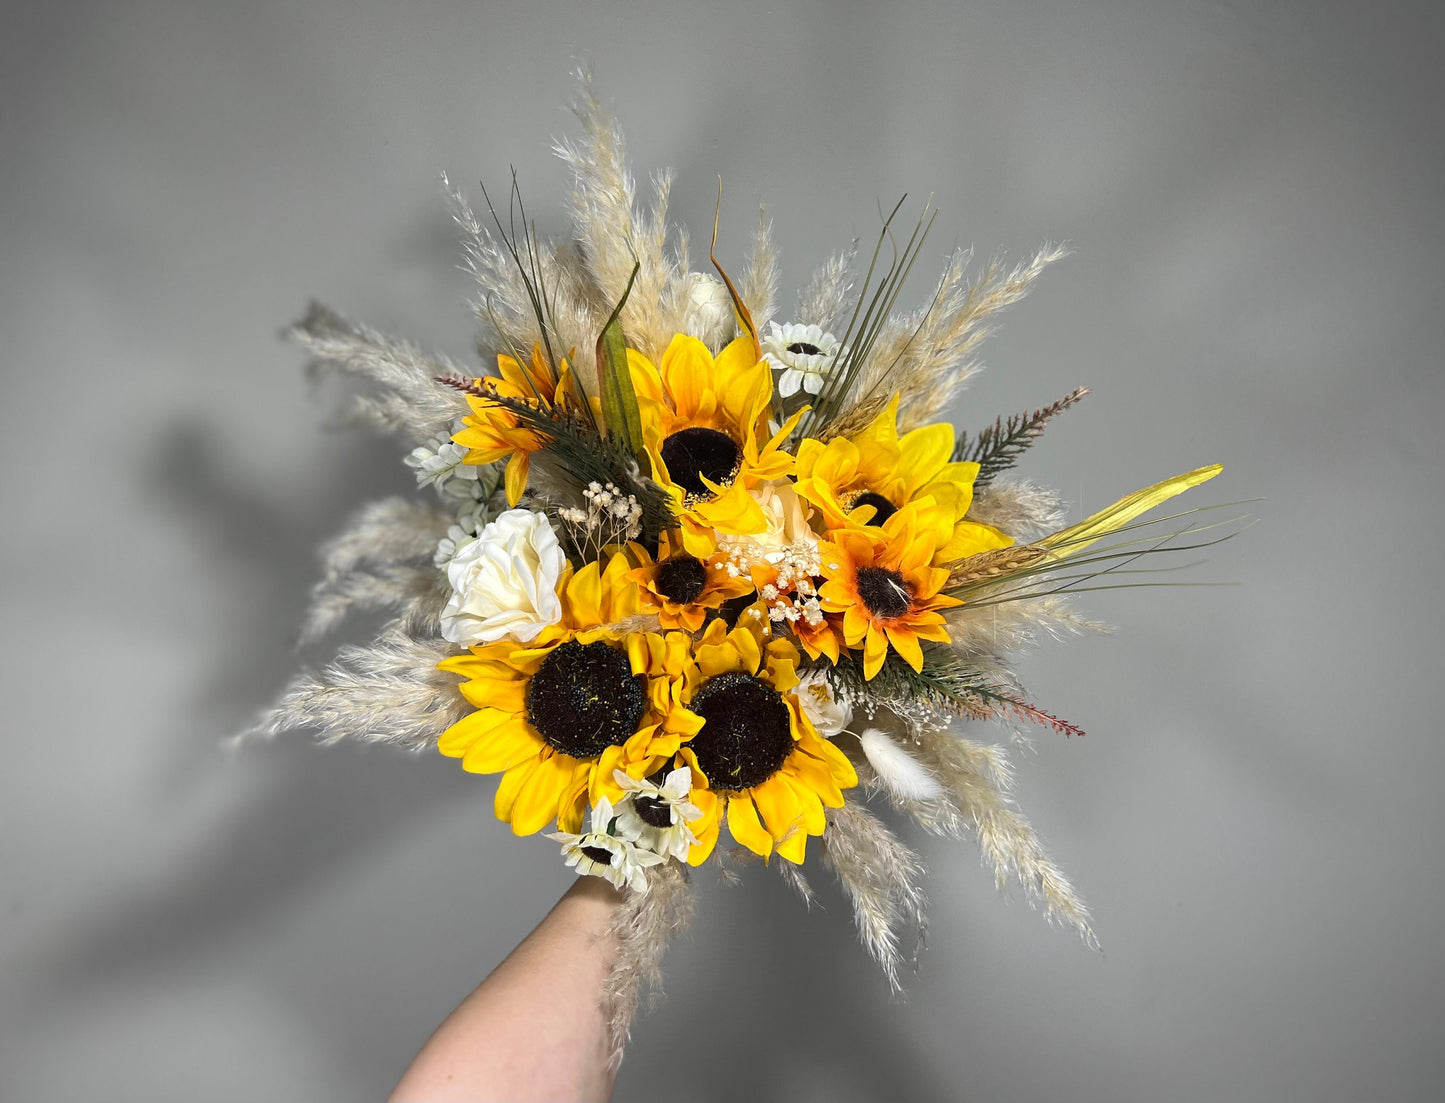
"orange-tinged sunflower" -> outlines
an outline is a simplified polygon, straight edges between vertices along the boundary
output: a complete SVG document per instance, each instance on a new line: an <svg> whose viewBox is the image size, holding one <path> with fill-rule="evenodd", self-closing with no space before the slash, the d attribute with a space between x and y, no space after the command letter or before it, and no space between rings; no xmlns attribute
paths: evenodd
<svg viewBox="0 0 1445 1103"><path fill-rule="evenodd" d="M928 499L950 519L951 531L934 551L933 563L942 564L1011 544L1013 539L993 527L966 519L979 466L972 462L950 462L955 440L953 427L946 423L931 424L899 436L896 428L897 395L866 429L850 438L837 437L825 443L810 438L803 441L797 455L797 492L820 509L827 529L882 527L901 507Z"/></svg>
<svg viewBox="0 0 1445 1103"><path fill-rule="evenodd" d="M693 649L697 683L685 705L703 721L695 734L680 746L679 758L693 770L693 788L689 798L704 814L690 825L698 840L688 853L689 864L700 865L714 850L724 817L736 842L766 859L773 852L795 863L802 863L808 835L821 836L826 825L824 808L844 805L842 790L858 784L856 773L845 755L815 730L796 696L798 651L791 642L780 638L763 643L759 631L741 623L730 632L721 620L713 620Z"/></svg>
<svg viewBox="0 0 1445 1103"><path fill-rule="evenodd" d="M766 435L772 394L772 370L766 361L759 361L751 337L739 337L714 357L702 341L682 334L675 336L656 367L637 350L628 348L630 374L639 404L644 445L651 460L654 478L667 490L684 522L684 535L690 539L700 526L733 533L757 532L765 528L765 517L746 490L760 481L783 478L792 472L793 457L780 448L801 412L770 438Z"/></svg>
<svg viewBox="0 0 1445 1103"><path fill-rule="evenodd" d="M634 564L625 553L616 553L604 567L592 562L574 573L560 585L564 617L525 646L510 640L472 647L468 653L445 659L438 667L465 677L459 691L476 709L444 732L438 746L444 756L460 758L467 772L504 774L495 797L495 813L520 836L539 831L555 818L561 831L576 832L599 776L610 781L614 768L642 777L664 764L676 752L680 739L697 725L673 707L665 685L660 699L645 671L634 664L628 645L610 625L636 613L636 589L624 577Z"/></svg>
<svg viewBox="0 0 1445 1103"><path fill-rule="evenodd" d="M889 645L917 671L924 665L920 640L949 641L941 609L962 604L959 599L940 593L949 576L949 569L932 566L937 546L947 534L947 528L927 501L907 506L890 517L882 528L839 529L821 546L825 581L819 589L822 608L829 613L843 613L842 632L849 647L863 646L865 680L874 677L883 664Z"/></svg>
<svg viewBox="0 0 1445 1103"><path fill-rule="evenodd" d="M472 412L463 418L464 428L453 435L453 441L469 449L464 460L470 464L485 464L508 458L505 474L505 487L509 505L516 505L527 485L531 455L545 446L545 439L521 424L515 412L487 397L468 394L467 400ZM540 344L535 344L530 365L525 365L508 355L498 354L499 377L476 380L476 384L501 397L521 400L541 408L577 404L577 394L568 361L563 357L555 377L544 356Z"/></svg>
<svg viewBox="0 0 1445 1103"><path fill-rule="evenodd" d="M657 615L662 628L695 631L702 627L709 611L719 609L725 601L745 595L753 590L753 584L746 578L729 574L726 558L718 553L716 539L708 529L694 532L689 542L698 554L686 547L680 531L668 530L661 534L655 562L642 545L632 544L632 551L643 563L626 577L637 584L640 611Z"/></svg>

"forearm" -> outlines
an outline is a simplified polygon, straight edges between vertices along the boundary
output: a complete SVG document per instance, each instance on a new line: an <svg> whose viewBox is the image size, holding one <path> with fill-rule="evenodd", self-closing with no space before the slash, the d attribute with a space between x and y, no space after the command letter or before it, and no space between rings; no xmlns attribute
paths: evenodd
<svg viewBox="0 0 1445 1103"><path fill-rule="evenodd" d="M600 1101L609 1099L615 1075L607 1068L609 1051L601 993L616 950L609 930L621 896L601 879L580 877L527 938L453 1011L422 1048L391 1095L392 1103L407 1101L559 1100Z"/></svg>

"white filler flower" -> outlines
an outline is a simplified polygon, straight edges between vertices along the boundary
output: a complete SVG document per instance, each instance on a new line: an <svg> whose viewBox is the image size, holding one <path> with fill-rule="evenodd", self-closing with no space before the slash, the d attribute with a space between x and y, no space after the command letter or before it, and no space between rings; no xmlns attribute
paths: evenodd
<svg viewBox="0 0 1445 1103"><path fill-rule="evenodd" d="M602 796L593 808L590 832L581 835L563 832L549 833L547 837L561 843L565 864L581 875L600 876L617 888L628 887L640 894L647 890L645 869L664 863L665 856L638 847L630 841L608 834L606 829L614 814L608 798Z"/></svg>
<svg viewBox="0 0 1445 1103"><path fill-rule="evenodd" d="M614 780L625 792L616 809L616 830L620 836L657 853L684 861L697 839L688 825L702 816L702 810L688 800L691 789L691 769L685 765L671 771L660 786L645 779L634 779L621 770L614 771Z"/></svg>
<svg viewBox="0 0 1445 1103"><path fill-rule="evenodd" d="M760 342L764 357L774 369L782 372L778 382L778 393L783 397L789 397L801 390L816 396L822 389L827 375L843 350L839 340L816 325L782 324L770 321L767 333Z"/></svg>
<svg viewBox="0 0 1445 1103"><path fill-rule="evenodd" d="M833 738L845 729L852 719L852 708L847 702L836 697L826 674L821 668L799 674L799 684L793 691L797 698L804 714L822 736L826 738Z"/></svg>
<svg viewBox="0 0 1445 1103"><path fill-rule="evenodd" d="M442 637L461 646L495 642L508 636L519 642L530 642L542 629L561 620L562 609L556 586L566 566L565 555L545 515L523 509L507 510L483 528L477 538L458 550L447 566L447 575L453 592L441 615Z"/></svg>

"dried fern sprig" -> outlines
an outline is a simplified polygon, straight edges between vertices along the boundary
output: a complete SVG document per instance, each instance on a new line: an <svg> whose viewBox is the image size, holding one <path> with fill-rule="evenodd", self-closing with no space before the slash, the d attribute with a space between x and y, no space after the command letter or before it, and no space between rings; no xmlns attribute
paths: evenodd
<svg viewBox="0 0 1445 1103"><path fill-rule="evenodd" d="M976 488L986 487L999 473L1014 466L1020 457L1043 433L1048 423L1053 417L1077 404L1089 393L1087 387L1080 387L1046 407L1001 418L969 439L968 434L961 434L954 448L953 461L976 461L981 467L973 483Z"/></svg>

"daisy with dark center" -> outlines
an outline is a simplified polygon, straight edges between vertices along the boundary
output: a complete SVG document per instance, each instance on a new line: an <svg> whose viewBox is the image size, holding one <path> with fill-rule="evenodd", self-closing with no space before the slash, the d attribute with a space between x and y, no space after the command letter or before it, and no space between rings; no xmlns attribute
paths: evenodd
<svg viewBox="0 0 1445 1103"><path fill-rule="evenodd" d="M949 638L941 610L963 602L939 592L949 579L949 569L932 566L938 544L947 537L949 525L936 513L917 503L894 514L882 528L838 529L822 547L823 570L826 580L819 590L822 607L828 614L842 614L842 635L849 648L863 647L864 677L871 680L881 667L890 645L916 672L923 669L922 639L948 643Z"/></svg>
<svg viewBox="0 0 1445 1103"><path fill-rule="evenodd" d="M699 842L690 849L687 861L697 866L714 850L724 817L736 842L766 859L772 852L798 864L803 860L808 835L821 836L825 826L824 807L842 807L844 789L858 784L856 774L845 755L817 733L796 696L798 651L788 639L773 638L764 644L760 629L749 626L745 620L730 632L719 619L711 622L694 649L698 683L687 707L703 721L698 732L680 747L679 758L693 769L691 800L702 813L692 828Z"/></svg>
<svg viewBox="0 0 1445 1103"><path fill-rule="evenodd" d="M700 527L735 533L756 532L766 523L748 490L760 481L784 478L792 471L792 457L780 447L796 423L796 416L770 438L767 433L772 397L772 376L767 361L757 361L752 340L744 336L730 343L715 357L699 339L677 334L656 366L634 349L628 349L630 376L638 399L644 445L652 463L654 477L669 493L681 518L690 553L701 556L692 539Z"/></svg>
<svg viewBox="0 0 1445 1103"><path fill-rule="evenodd" d="M616 806L616 834L656 853L686 861L687 853L697 841L689 824L702 817L702 812L689 798L692 785L691 769L685 766L670 771L661 783L646 779L635 779L620 770L613 777L624 795Z"/></svg>
<svg viewBox="0 0 1445 1103"><path fill-rule="evenodd" d="M547 837L561 843L565 864L581 875L600 876L617 888L627 887L638 893L647 891L646 869L659 865L667 860L667 855L639 845L630 839L619 834L612 834L609 829L614 822L614 810L607 798L602 798L593 808L589 833L579 834L564 831L549 833Z"/></svg>
<svg viewBox="0 0 1445 1103"><path fill-rule="evenodd" d="M659 711L646 674L634 666L627 643L611 625L636 613L635 589L625 579L633 564L625 553L616 553L605 566L594 562L573 573L561 587L563 619L525 646L506 641L472 647L469 652L443 661L439 667L465 677L459 691L476 708L442 734L438 748L445 755L462 759L463 768L474 773L504 773L495 800L496 814L520 835L535 833L555 818L562 831L576 831L599 774L608 779L617 768L649 774L675 753L681 735L666 725L671 699L664 693Z"/></svg>
<svg viewBox="0 0 1445 1103"><path fill-rule="evenodd" d="M753 588L751 581L727 572L725 558L718 553L716 540L708 530L695 530L689 541L693 550L685 547L681 532L667 531L662 534L655 560L641 545L632 545L632 551L642 564L626 576L637 585L640 612L655 614L663 628L695 631L701 628L709 613L722 607L725 602L749 594Z"/></svg>
<svg viewBox="0 0 1445 1103"><path fill-rule="evenodd" d="M899 436L896 425L897 407L896 397L865 430L850 438L836 437L826 443L809 438L800 443L797 459L797 492L817 508L829 533L842 528L882 528L897 511L907 505L926 501L947 516L950 531L934 550L934 563L942 564L1012 544L1012 539L997 528L966 519L979 466L975 463L950 461L956 439L952 425L937 422Z"/></svg>
<svg viewBox="0 0 1445 1103"><path fill-rule="evenodd" d="M844 351L839 340L816 325L770 323L760 343L764 357L773 369L779 371L778 392L784 399L802 392L815 396L821 391L832 368Z"/></svg>

